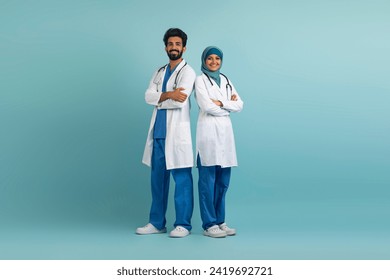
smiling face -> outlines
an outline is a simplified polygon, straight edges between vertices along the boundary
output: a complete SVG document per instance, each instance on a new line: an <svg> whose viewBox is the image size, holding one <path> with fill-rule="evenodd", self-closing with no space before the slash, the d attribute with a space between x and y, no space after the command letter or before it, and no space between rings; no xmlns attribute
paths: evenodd
<svg viewBox="0 0 390 280"><path fill-rule="evenodd" d="M169 37L167 43L166 47L165 49L170 60L177 60L181 58L186 49L186 47L183 47L183 43L181 38L177 36L173 37Z"/></svg>
<svg viewBox="0 0 390 280"><path fill-rule="evenodd" d="M214 54L211 54L206 58L205 63L208 69L213 72L219 70L221 66L221 59L218 55Z"/></svg>

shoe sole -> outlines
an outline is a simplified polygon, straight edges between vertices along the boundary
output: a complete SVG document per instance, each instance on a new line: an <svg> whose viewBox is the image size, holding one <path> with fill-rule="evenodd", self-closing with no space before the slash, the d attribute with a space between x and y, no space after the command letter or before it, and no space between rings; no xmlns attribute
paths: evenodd
<svg viewBox="0 0 390 280"><path fill-rule="evenodd" d="M156 232L144 232L146 233L142 232L137 232L136 230L136 234L139 235L145 235L156 234L160 234L168 232L165 230L167 229Z"/></svg>
<svg viewBox="0 0 390 280"><path fill-rule="evenodd" d="M187 234L182 236L170 235L169 236L169 237L174 238L179 238L188 237L186 236L190 235L190 233Z"/></svg>
<svg viewBox="0 0 390 280"><path fill-rule="evenodd" d="M228 235L224 234L226 235L209 235L211 234L204 233L204 237L205 236L213 238L224 238Z"/></svg>

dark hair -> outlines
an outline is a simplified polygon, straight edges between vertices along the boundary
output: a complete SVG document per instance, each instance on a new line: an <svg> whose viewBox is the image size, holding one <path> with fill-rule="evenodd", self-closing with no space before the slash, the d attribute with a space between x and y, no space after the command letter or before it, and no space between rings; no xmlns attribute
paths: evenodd
<svg viewBox="0 0 390 280"><path fill-rule="evenodd" d="M180 29L178 28L171 28L167 30L164 36L163 40L165 44L166 47L168 43L168 39L171 37L180 37L182 40L183 47L185 47L187 42L187 34Z"/></svg>

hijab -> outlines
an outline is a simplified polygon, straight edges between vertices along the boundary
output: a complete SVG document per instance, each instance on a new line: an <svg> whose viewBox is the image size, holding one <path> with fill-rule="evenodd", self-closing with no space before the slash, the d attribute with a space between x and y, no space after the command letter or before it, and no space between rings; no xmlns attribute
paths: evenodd
<svg viewBox="0 0 390 280"><path fill-rule="evenodd" d="M209 46L203 51L202 56L202 62L201 71L210 77L220 86L220 71L219 71L222 66L223 54L222 50L214 46ZM214 54L220 57L221 61L220 68L216 71L210 71L207 67L207 66L205 62L208 56Z"/></svg>

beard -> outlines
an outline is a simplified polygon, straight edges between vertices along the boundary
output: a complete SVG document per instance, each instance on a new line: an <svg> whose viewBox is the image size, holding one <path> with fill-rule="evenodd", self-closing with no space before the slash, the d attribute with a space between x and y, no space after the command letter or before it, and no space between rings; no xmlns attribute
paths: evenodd
<svg viewBox="0 0 390 280"><path fill-rule="evenodd" d="M182 56L183 52L177 51L172 51L172 49L169 53L168 51L167 54L169 58L169 59L174 61L180 59Z"/></svg>

